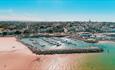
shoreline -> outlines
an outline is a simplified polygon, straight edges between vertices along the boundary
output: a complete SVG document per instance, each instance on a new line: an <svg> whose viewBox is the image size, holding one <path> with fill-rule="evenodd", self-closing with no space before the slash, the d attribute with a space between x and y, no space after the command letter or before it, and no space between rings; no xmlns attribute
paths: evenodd
<svg viewBox="0 0 115 70"><path fill-rule="evenodd" d="M54 70L57 69L58 66L58 70L64 70L64 69L68 70L68 68L75 66L74 70L75 68L75 70L81 68L78 66L81 66L86 57L87 57L91 55L96 55L101 53L88 53L90 54L86 53L80 54L81 53L69 54L62 54L46 55L37 55L31 52L29 48L27 46L20 42L20 40L16 37L0 37L0 63L1 70L45 70L50 69ZM65 66L67 65L70 67ZM2 50L3 52L3 53L1 52ZM108 42L107 40L106 42ZM101 42L102 44L102 41ZM104 42L105 44L105 41ZM13 47L14 46L16 47Z"/></svg>

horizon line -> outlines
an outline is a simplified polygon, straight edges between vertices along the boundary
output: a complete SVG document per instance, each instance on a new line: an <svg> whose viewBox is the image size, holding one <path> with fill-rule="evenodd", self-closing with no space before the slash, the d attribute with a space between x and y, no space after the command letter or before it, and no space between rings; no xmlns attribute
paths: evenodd
<svg viewBox="0 0 115 70"><path fill-rule="evenodd" d="M55 20L57 21L53 20L52 21L48 20L44 21L40 20L42 21L38 20L39 21L35 20L0 20L0 22L110 22L115 23L115 21L99 21L87 20L88 21L84 20L85 21L81 20L83 21L79 20L62 20L64 21L60 20Z"/></svg>

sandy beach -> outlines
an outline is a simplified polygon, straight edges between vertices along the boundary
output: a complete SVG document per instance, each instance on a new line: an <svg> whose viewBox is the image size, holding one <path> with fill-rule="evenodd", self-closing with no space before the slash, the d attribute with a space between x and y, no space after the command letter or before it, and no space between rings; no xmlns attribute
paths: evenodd
<svg viewBox="0 0 115 70"><path fill-rule="evenodd" d="M51 55L36 55L31 52L27 47L18 41L17 40L15 37L0 37L0 70L75 70L81 67L78 67L81 65L83 57L85 55L81 54L67 54L57 55L59 54Z"/></svg>
<svg viewBox="0 0 115 70"><path fill-rule="evenodd" d="M15 37L0 37L0 70L37 70L33 68L35 68L38 66L34 67L34 66L38 64L38 61L36 64L36 60L37 62L39 58L38 59L38 55L36 58L36 55L31 52L26 46L21 43L17 41Z"/></svg>

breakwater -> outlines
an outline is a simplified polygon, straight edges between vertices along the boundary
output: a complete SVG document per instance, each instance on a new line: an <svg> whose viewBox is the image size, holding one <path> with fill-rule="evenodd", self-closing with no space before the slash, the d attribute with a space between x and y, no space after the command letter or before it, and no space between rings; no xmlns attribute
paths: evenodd
<svg viewBox="0 0 115 70"><path fill-rule="evenodd" d="M41 55L54 54L67 54L80 53L100 53L104 51L102 48L96 48L98 47L90 48L86 48L80 49L82 48L72 49L59 49L45 50L40 50L39 48L35 47L32 46L23 42L21 43L25 44L33 53Z"/></svg>
<svg viewBox="0 0 115 70"><path fill-rule="evenodd" d="M45 54L43 55L48 54L66 54L79 53L98 53L103 52L103 49L97 48L87 48L89 49L85 48L87 49L64 49L52 50L38 51L34 52L37 54Z"/></svg>

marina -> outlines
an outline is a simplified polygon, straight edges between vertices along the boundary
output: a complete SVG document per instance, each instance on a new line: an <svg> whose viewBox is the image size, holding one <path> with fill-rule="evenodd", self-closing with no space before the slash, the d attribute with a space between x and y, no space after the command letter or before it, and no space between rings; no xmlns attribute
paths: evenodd
<svg viewBox="0 0 115 70"><path fill-rule="evenodd" d="M103 49L99 47L95 44L86 43L86 42L78 40L74 40L69 38L63 37L59 38L61 37L40 37L36 38L24 38L20 40L25 44L29 46L30 50L32 50L34 53L39 54L65 54L80 53L99 53L105 51ZM86 45L81 45L84 44Z"/></svg>

